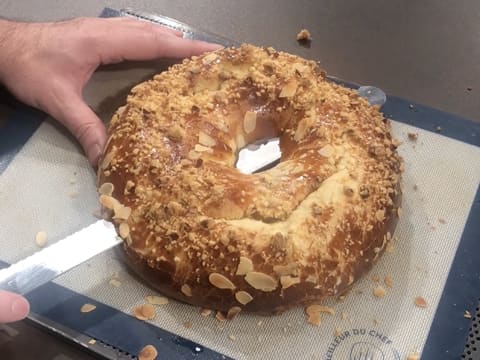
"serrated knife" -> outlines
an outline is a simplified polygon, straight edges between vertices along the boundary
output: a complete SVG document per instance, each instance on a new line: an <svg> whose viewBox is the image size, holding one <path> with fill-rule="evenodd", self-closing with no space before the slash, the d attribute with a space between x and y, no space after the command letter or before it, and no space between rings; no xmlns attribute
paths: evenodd
<svg viewBox="0 0 480 360"><path fill-rule="evenodd" d="M105 220L98 220L98 221L67 237L0 271L0 289L18 293L23 295L52 280L58 276L88 260L94 256L107 250L121 243L123 241L118 237L113 224Z"/></svg>

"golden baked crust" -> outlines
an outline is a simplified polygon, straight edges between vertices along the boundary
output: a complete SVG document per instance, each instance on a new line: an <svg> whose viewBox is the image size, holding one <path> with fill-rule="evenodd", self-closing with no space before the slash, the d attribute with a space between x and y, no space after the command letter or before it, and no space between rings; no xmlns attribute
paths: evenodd
<svg viewBox="0 0 480 360"><path fill-rule="evenodd" d="M240 308L249 311L278 312L295 305L311 303L343 292L374 264L391 238L397 215L401 162L390 134L389 123L378 110L351 90L329 81L315 63L274 49L243 45L238 48L229 48L186 60L132 89L125 106L116 111L109 126L109 139L98 175L100 200L125 240L124 245L130 266L153 287L174 298L202 307L224 311ZM238 151L247 143L279 135L282 160L275 168L256 174L242 174L234 167Z"/></svg>

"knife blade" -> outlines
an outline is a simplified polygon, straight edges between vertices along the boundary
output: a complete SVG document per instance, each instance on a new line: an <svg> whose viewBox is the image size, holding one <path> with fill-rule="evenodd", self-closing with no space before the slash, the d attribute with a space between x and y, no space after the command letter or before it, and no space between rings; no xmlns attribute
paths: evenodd
<svg viewBox="0 0 480 360"><path fill-rule="evenodd" d="M213 33L202 30L163 15L154 14L141 10L127 8L119 10L120 16L129 17L162 25L171 29L183 32L183 37L187 39L204 41L219 44L227 47L240 45L240 43Z"/></svg>
<svg viewBox="0 0 480 360"><path fill-rule="evenodd" d="M105 220L98 220L98 221L67 237L0 271L0 289L17 293L23 295L52 280L58 276L88 260L96 255L121 243L122 241L118 236L112 223Z"/></svg>

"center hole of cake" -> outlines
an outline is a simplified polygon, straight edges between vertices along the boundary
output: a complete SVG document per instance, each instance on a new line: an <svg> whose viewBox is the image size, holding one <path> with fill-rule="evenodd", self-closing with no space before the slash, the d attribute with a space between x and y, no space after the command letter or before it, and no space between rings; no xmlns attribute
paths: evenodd
<svg viewBox="0 0 480 360"><path fill-rule="evenodd" d="M254 142L247 145L240 150L238 154L237 161L235 165L238 170L243 173L248 174L259 172L266 170L273 167L278 164L281 156L281 151L279 145L279 137L272 137L274 138L265 139Z"/></svg>

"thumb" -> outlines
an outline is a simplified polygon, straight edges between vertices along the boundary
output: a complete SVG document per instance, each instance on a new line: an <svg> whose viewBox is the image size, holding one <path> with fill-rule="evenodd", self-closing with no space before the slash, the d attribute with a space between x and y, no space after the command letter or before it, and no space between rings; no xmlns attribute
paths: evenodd
<svg viewBox="0 0 480 360"><path fill-rule="evenodd" d="M0 323L5 323L17 321L23 319L28 315L30 307L28 301L23 297L17 294L12 293L4 291L0 291Z"/></svg>
<svg viewBox="0 0 480 360"><path fill-rule="evenodd" d="M106 141L106 131L103 123L79 95L75 94L68 95L66 94L61 104L55 104L53 109L47 109L47 112L66 127L76 138L83 148L91 165L96 166L101 155Z"/></svg>

